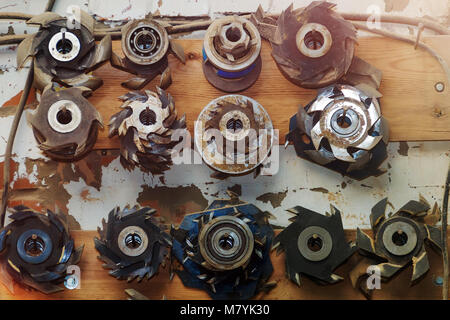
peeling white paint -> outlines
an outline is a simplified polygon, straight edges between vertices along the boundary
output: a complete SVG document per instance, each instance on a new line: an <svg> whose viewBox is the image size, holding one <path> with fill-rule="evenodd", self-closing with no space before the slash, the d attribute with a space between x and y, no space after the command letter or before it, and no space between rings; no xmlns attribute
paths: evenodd
<svg viewBox="0 0 450 320"><path fill-rule="evenodd" d="M417 155L402 156L398 154L399 143L390 143L389 148L390 156L382 166L389 171L379 177L371 177L362 181L353 180L297 157L292 146L280 152L280 171L272 177L260 176L255 179L250 175L218 180L210 178L212 170L204 165L183 165L173 166L165 175L165 184L162 184L158 177L153 177L136 169L128 173L121 166L118 158L102 169L102 181L100 191L86 185L83 180L72 182L63 186L72 196L68 205L69 211L78 221L83 229L94 230L113 207L117 206L134 205L144 184L151 187L162 186L174 187L195 185L200 189L209 202L217 198L211 194L218 193L218 197L226 197L226 189L238 183L242 188L242 200L253 202L263 210L271 212L276 218L272 223L282 226L287 226L290 215L285 210L297 205L301 205L322 213L328 212L331 204L335 205L342 212L345 228L352 229L358 227L369 228L369 217L371 206L387 196L395 208L399 208L409 200L418 199L420 193L432 203L436 201L441 204L443 194L444 172L450 163L448 157L434 170L441 173L441 179L436 178L435 185L410 186L409 176L417 174ZM270 192L277 193L287 189L288 191L280 207L273 208L271 204L256 200L262 194ZM434 150L443 150L444 154L450 150L450 142L428 142L423 144ZM442 152L438 155L424 151L422 160L430 167L437 158L442 158ZM314 188L326 188L328 193L313 191ZM82 195L88 189L88 200L86 200L86 194ZM345 189L340 185L345 182ZM388 162L392 168L388 170Z"/></svg>

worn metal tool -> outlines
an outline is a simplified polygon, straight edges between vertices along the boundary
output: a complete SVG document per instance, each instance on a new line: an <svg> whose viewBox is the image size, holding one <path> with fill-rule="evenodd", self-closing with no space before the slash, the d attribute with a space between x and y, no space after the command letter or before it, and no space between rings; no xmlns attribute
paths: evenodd
<svg viewBox="0 0 450 320"><path fill-rule="evenodd" d="M93 91L83 87L77 87L62 89L57 91L50 85L44 91L41 97L41 100L36 110L28 115L28 120L32 126L34 135L39 145L43 152L54 160L63 161L74 161L79 159L86 155L93 147L97 139L98 129L103 127L101 116L95 108L84 96L89 94Z"/></svg>
<svg viewBox="0 0 450 320"><path fill-rule="evenodd" d="M240 201L236 195L232 194L231 200L215 200L204 211L186 216L178 229L172 229L172 234L174 238L173 253L182 264L185 269L176 271L185 286L204 289L213 299L249 299L262 290L267 290L275 286L267 281L273 270L269 255L274 231L268 223L268 213L260 211L256 206Z"/></svg>
<svg viewBox="0 0 450 320"><path fill-rule="evenodd" d="M121 210L118 206L108 214L108 221L102 220L102 228L98 228L99 238L94 238L95 248L100 254L99 258L104 262L104 268L111 269L110 274L120 280L126 279L130 282L137 278L139 282L145 277L149 279L158 272L160 265L165 265L165 258L167 257L172 241L170 237L163 229L163 227L155 216L156 210L148 207L141 208L138 206L131 208L128 206Z"/></svg>
<svg viewBox="0 0 450 320"><path fill-rule="evenodd" d="M286 275L299 286L301 285L301 275L305 275L309 277L313 280L321 284L331 284L344 280L341 276L334 274L333 271L342 264L356 251L356 247L354 243L346 240L341 217L341 212L331 205L331 214L323 215L300 206L287 210L297 216L291 218L292 223L278 235L274 239L273 249L277 249L277 253L284 250L286 253L285 261L286 269Z"/></svg>
<svg viewBox="0 0 450 320"><path fill-rule="evenodd" d="M260 5L256 13L252 14L251 20L256 25L262 36L271 42L272 48L272 54L282 74L290 81L302 87L309 88L321 88L341 80L351 85L362 84L378 88L381 80L381 72L366 62L354 56L354 48L357 41L357 33L354 26L333 10L335 4L323 1L314 1L305 8L293 9L293 4L282 12L278 19L266 16Z"/></svg>
<svg viewBox="0 0 450 320"><path fill-rule="evenodd" d="M87 13L80 10L80 21L71 20L52 12L47 12L33 17L27 20L27 24L40 26L40 30L36 33L28 36L19 44L17 55L17 64L20 68L30 56L35 59L34 68L34 85L37 89L42 90L54 81L66 87L79 86L87 87L94 90L101 86L103 82L100 78L87 74L109 59L111 54L111 38L108 34L96 45L93 33L95 20Z"/></svg>
<svg viewBox="0 0 450 320"><path fill-rule="evenodd" d="M405 267L412 263L413 269L410 284L414 284L422 278L430 268L425 243L429 244L438 251L442 250L441 230L427 222L431 216L435 216L437 222L440 213L437 204L433 208L422 198L418 201L411 200L393 214L386 216L386 211L389 199L385 198L376 204L371 210L370 221L374 236L372 237L358 228L356 242L361 253L374 260L373 265L378 269L382 280L388 280ZM356 267L350 274L354 287L359 286L362 292L369 298L372 290L366 286L367 272L360 268Z"/></svg>
<svg viewBox="0 0 450 320"><path fill-rule="evenodd" d="M157 87L157 93L147 90L140 92L130 92L119 98L125 102L121 105L122 110L111 117L109 124L109 137L119 136L121 147L121 162L124 167L130 170L138 165L142 170L156 174L160 174L172 165L172 159L171 150L179 143L181 143L180 139L176 139L172 136L176 130L181 130L187 134L185 115L178 119L174 101L171 95ZM184 137L184 134L177 132L177 137Z"/></svg>
<svg viewBox="0 0 450 320"><path fill-rule="evenodd" d="M84 246L75 249L73 240L70 235L66 215L54 213L48 209L46 214L42 214L24 206L15 206L10 217L12 222L0 230L0 262L2 273L0 278L7 288L12 289L13 280L26 287L35 289L47 294L64 290L58 284L63 282L66 275L67 266L75 265L79 262Z"/></svg>
<svg viewBox="0 0 450 320"><path fill-rule="evenodd" d="M211 101L201 112L195 125L195 145L206 164L219 172L229 175L245 174L256 169L267 159L273 144L275 134L271 120L265 109L256 101L248 97L240 95L226 95Z"/></svg>
<svg viewBox="0 0 450 320"><path fill-rule="evenodd" d="M230 16L214 20L207 30L204 38L203 51L203 70L206 78L212 85L221 90L227 92L234 92L241 91L251 86L258 78L261 71L262 61L260 56L261 46L261 38L257 29L253 23L246 19L238 16Z"/></svg>
<svg viewBox="0 0 450 320"><path fill-rule="evenodd" d="M336 84L320 90L318 96L305 107L300 105L297 114L290 119L290 131L286 137L286 143L293 142L297 155L355 179L361 180L369 176L376 176L385 172L378 168L388 155L386 149L389 139L389 129L387 121L382 117L377 97L347 85Z"/></svg>
<svg viewBox="0 0 450 320"><path fill-rule="evenodd" d="M159 87L166 90L172 82L171 75L171 70L168 63L168 54L172 53L183 63L185 63L185 58L184 49L176 42L170 38L164 26L152 19L141 19L128 22L122 29L121 45L124 56L123 58L119 57L116 53L112 52L111 57L111 65L117 68L129 72L138 76L124 82L123 81L122 86L134 90L140 90L159 74L161 74Z"/></svg>

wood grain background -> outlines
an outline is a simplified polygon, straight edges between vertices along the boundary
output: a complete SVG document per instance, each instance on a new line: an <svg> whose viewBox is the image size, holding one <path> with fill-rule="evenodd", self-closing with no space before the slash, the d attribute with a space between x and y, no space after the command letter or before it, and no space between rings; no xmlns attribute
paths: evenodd
<svg viewBox="0 0 450 320"><path fill-rule="evenodd" d="M27 291L15 284L15 294L13 295L4 287L0 285L0 299L90 299L94 300L107 299L126 299L125 289L134 288L151 299L159 300L165 296L168 300L179 299L192 299L197 300L210 299L204 291L185 287L176 274L172 281L169 280L168 268L161 268L159 274L148 281L144 280L140 283L134 282L130 283L118 280L107 274L109 270L102 269L102 262L96 258L98 254L94 247L93 238L98 234L93 231L73 231L73 235L76 245L85 244L85 249L79 265L81 269L81 289L73 290L65 290L59 293L48 295L42 294L35 291ZM362 257L357 254L353 255L346 263L337 269L335 273L343 277L343 281L337 284L326 286L317 285L306 277L302 277L302 287L298 286L285 277L284 252L277 257L274 251L271 255L274 271L269 281L277 281L277 286L267 294L259 294L254 299L296 299L300 300L313 299L366 299L358 290L353 288L348 277L348 273ZM435 278L442 275L442 257L427 247L431 269L425 277L417 285L410 287L409 281L412 274L412 266L408 267L387 283L382 283L381 290L375 290L373 299L441 299L442 293L442 287L435 284ZM355 231L346 231L348 239L355 239Z"/></svg>
<svg viewBox="0 0 450 320"><path fill-rule="evenodd" d="M378 37L360 38L355 54L383 71L381 107L383 114L390 123L390 141L450 140L450 96L445 75L437 61L425 51L420 49L414 50L413 46L398 41ZM271 55L270 45L264 40L261 54L263 62L262 72L255 85L240 93L256 99L268 112L276 129L280 129L280 144L284 144L284 137L288 130L288 120L297 110L299 104L305 105L317 95L315 90L301 88L286 80L278 69ZM184 48L187 60L185 66L171 55L169 60L172 71L173 84L167 90L173 95L179 115L186 114L188 127L192 135L194 122L203 108L213 99L225 94L209 84L203 75L201 66L202 60L201 52L202 40L177 40ZM104 79L104 85L95 92L90 100L99 110L106 125L114 113L118 112L121 103L117 98L128 91L119 84L133 75L129 75L106 64L94 72ZM450 53L447 49L450 42L450 36L432 36L424 39L450 63ZM111 139L107 138L107 129L100 133L96 146L97 149L111 149L118 148L118 137ZM437 92L434 87L437 82L442 82L446 85L443 93ZM113 50L121 55L120 41L113 41ZM159 76L146 87L152 91L159 82Z"/></svg>

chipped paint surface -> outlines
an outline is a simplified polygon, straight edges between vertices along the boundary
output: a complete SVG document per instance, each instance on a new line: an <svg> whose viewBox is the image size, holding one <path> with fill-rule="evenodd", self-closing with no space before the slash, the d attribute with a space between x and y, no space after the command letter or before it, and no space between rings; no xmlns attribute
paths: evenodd
<svg viewBox="0 0 450 320"><path fill-rule="evenodd" d="M84 159L72 164L55 163L42 155L35 142L31 128L27 123L26 116L32 110L26 110L19 126L13 152L13 159L16 170L10 186L21 189L12 192L11 203L35 202L40 210L57 208L71 215L71 225L77 229L94 230L113 207L138 204L155 206L168 223L177 223L184 214L201 210L212 200L225 197L227 189L240 194L242 200L253 202L263 210L270 211L274 216L272 224L286 226L291 215L285 210L298 204L322 213L329 211L330 202L341 211L345 228L352 229L358 227L369 228L370 207L386 196L397 209L410 199L418 199L420 193L431 202L442 203L444 172L449 164L450 142L394 143L389 144L389 159L382 165L388 173L376 178L372 177L360 182L347 178L297 157L292 146L280 152L280 171L274 177L260 176L255 179L250 175L219 180L211 178L212 170L204 165L176 165L162 177L152 177L136 169L130 172L121 167L117 151L93 152ZM108 0L57 0L55 8L56 13L65 14L68 4L77 4L100 20L118 21L134 18L141 18L150 13L175 16L216 15L220 12L245 12L254 11L260 2L265 10L278 13L290 4L291 0L232 1L184 0L174 2L166 0L124 0L112 2ZM23 88L27 70L17 70L15 60L15 46L2 46L0 50L0 128L0 155L4 154L9 131L13 117L13 110L10 106ZM398 1L380 0L336 1L339 10L346 12L366 12L370 5L376 5L384 12L400 13L410 16L430 16L447 22L448 0L424 1L420 0ZM46 1L14 1L0 7L0 11L42 12ZM8 22L0 21L0 33L11 33L20 34L33 32L34 28L27 26L22 21ZM308 4L309 0L295 0L293 6L298 7ZM202 38L203 32L196 32L189 37Z"/></svg>

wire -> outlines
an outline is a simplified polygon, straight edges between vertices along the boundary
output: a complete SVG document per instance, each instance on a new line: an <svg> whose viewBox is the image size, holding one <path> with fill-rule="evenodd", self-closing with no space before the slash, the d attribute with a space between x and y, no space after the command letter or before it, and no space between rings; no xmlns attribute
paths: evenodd
<svg viewBox="0 0 450 320"><path fill-rule="evenodd" d="M449 166L444 191L443 203L442 207L441 228L441 235L443 258L443 266L444 270L443 275L443 290L442 294L443 296L443 300L448 300L449 282L449 272L448 249L447 237L448 211L449 200L450 186L450 164Z"/></svg>
<svg viewBox="0 0 450 320"><path fill-rule="evenodd" d="M372 29L363 24L354 22L353 25L358 29L363 30L386 37L416 45L416 40L396 34L396 33L391 32L380 29ZM417 42L417 46L424 49L430 53L440 64L446 75L448 83L450 84L450 69L446 61L433 49L421 41Z"/></svg>
<svg viewBox="0 0 450 320"><path fill-rule="evenodd" d="M34 60L30 66L25 84L13 121L9 134L6 147L4 159L3 178L3 190L1 207L0 226L4 227L5 223L6 209L8 202L9 191L10 177L10 165L13 145L18 126L27 100L32 86L34 75Z"/></svg>
<svg viewBox="0 0 450 320"><path fill-rule="evenodd" d="M9 136L6 147L4 159L3 178L3 189L1 206L0 210L0 227L4 228L6 215L6 210L8 203L10 183L10 168L12 152L13 146L19 123L25 107L31 88L33 84L34 76L34 60L32 60L25 84L13 121L9 134ZM45 12L50 11L54 8L55 0L48 0L45 8Z"/></svg>

